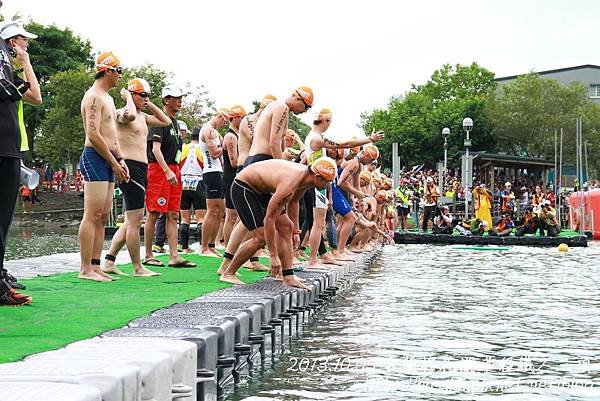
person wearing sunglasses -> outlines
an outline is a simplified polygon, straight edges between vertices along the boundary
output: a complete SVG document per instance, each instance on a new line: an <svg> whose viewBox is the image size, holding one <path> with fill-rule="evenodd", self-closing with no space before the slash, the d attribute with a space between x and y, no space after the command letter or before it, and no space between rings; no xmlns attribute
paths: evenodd
<svg viewBox="0 0 600 401"><path fill-rule="evenodd" d="M79 278L102 282L114 280L100 269L100 260L104 239L104 232L112 204L116 176L117 182L129 180L129 171L117 140L117 114L114 102L108 91L117 86L122 74L119 57L110 52L102 52L97 58L95 64L96 74L94 84L84 95L81 105L82 118L85 132L85 144L80 160L80 167L85 184L84 213L79 229L79 237L81 264Z"/></svg>
<svg viewBox="0 0 600 401"><path fill-rule="evenodd" d="M244 163L244 167L259 161L271 159L282 159L285 146L285 135L287 131L289 114L291 112L297 115L304 113L312 107L313 101L313 92L311 88L303 86L293 91L291 95L284 101L272 101L265 108L256 122L252 144L249 154Z"/></svg>
<svg viewBox="0 0 600 401"><path fill-rule="evenodd" d="M0 199L0 306L17 306L26 305L32 302L31 297L20 293L11 286L16 284L16 280L4 269L4 260L6 244L19 189L21 157L20 144L20 131L18 119L18 110L16 102L21 98L20 92L17 100L13 100L2 84L0 90L3 94L0 98L0 179L2 183L2 195ZM8 86L14 89L15 75L15 70L12 62L14 51L5 41L0 39L0 80ZM5 25L0 30L1 39L9 38L15 35L6 36Z"/></svg>
<svg viewBox="0 0 600 401"><path fill-rule="evenodd" d="M141 78L134 78L128 82L127 88L123 88L120 93L122 99L127 105L117 111L117 140L129 171L130 179L119 184L124 200L125 219L123 224L114 235L102 269L105 273L124 274L115 264L116 255L126 243L133 267L133 275L141 277L155 276L160 274L143 267L140 257L140 237L139 228L144 216L146 187L147 183L148 159L146 149L148 128L169 126L172 122L168 116L157 106L148 99L151 93L149 82ZM147 110L152 114L147 114L142 110Z"/></svg>

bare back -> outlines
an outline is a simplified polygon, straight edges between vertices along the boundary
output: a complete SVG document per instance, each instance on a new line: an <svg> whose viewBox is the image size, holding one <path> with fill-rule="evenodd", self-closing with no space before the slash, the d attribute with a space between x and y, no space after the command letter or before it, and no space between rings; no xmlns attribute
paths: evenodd
<svg viewBox="0 0 600 401"><path fill-rule="evenodd" d="M125 159L132 160L144 163L148 163L146 150L148 129L147 122L147 116L145 112L138 111L133 121L126 123L118 121L117 126L117 138L122 154ZM121 109L117 112L120 113L125 109Z"/></svg>
<svg viewBox="0 0 600 401"><path fill-rule="evenodd" d="M253 139L254 127L258 118L258 113L254 113L256 114L249 115L244 118L240 124L239 132L238 137L238 153L237 166L243 166L251 148Z"/></svg>
<svg viewBox="0 0 600 401"><path fill-rule="evenodd" d="M243 169L235 178L244 182L256 191L260 193L267 194L274 193L279 189L283 189L287 192L296 192L302 189L298 186L308 170L307 166L279 159L274 159L265 161L254 163ZM306 190L306 185L303 189Z"/></svg>
<svg viewBox="0 0 600 401"><path fill-rule="evenodd" d="M287 132L289 110L286 104L280 101L273 101L267 105L258 118L255 128L249 155L255 155L260 154L272 156L274 158L281 159L283 150L285 147L284 133Z"/></svg>
<svg viewBox="0 0 600 401"><path fill-rule="evenodd" d="M114 102L111 96L107 93L100 90L95 86L92 86L85 94L82 100L81 109L82 117L86 135L85 144L86 147L96 147L90 137L91 135L99 134L107 145L109 151L114 152L118 149L116 121L116 110ZM96 149L101 154L102 156L102 149Z"/></svg>

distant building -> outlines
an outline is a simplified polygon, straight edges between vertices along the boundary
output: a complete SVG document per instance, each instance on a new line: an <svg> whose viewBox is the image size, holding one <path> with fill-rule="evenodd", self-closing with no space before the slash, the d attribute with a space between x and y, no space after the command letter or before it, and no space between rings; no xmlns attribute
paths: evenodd
<svg viewBox="0 0 600 401"><path fill-rule="evenodd" d="M579 82L588 88L588 95L590 99L596 103L600 104L600 66L586 64L572 67L536 72L539 76L545 79L552 79L557 81L562 84L567 85L575 82ZM505 84L515 81L519 75L510 76L497 78L495 80L498 84L498 89Z"/></svg>

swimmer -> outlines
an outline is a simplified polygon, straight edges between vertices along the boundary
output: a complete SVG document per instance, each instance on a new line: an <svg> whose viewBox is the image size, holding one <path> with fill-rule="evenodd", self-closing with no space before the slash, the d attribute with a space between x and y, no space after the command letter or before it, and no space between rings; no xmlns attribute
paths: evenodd
<svg viewBox="0 0 600 401"><path fill-rule="evenodd" d="M80 159L80 166L85 183L84 214L79 229L78 236L80 247L81 266L78 278L102 282L114 280L100 269L100 257L104 241L104 232L113 200L115 177L117 182L129 181L129 171L117 141L116 108L113 100L108 91L117 86L123 71L118 58L111 52L102 52L97 58L95 64L96 74L94 84L84 95L81 105L81 111L85 134L85 146Z"/></svg>
<svg viewBox="0 0 600 401"><path fill-rule="evenodd" d="M232 197L241 220L252 235L238 250L227 270L221 277L221 281L237 284L244 284L234 274L245 260L263 246L267 242L270 252L271 276L276 277L282 275L284 284L299 288L309 288L293 275L293 246L299 243L298 216L298 201L307 189L314 187L323 188L334 179L336 172L336 164L332 159L325 157L317 160L309 167L282 160L271 160L255 163L247 167L237 176L232 187ZM287 206L288 214L282 212Z"/></svg>
<svg viewBox="0 0 600 401"><path fill-rule="evenodd" d="M110 249L105 256L105 261L102 270L106 273L125 275L115 264L116 255L126 243L133 266L133 275L143 277L161 275L148 269L141 264L140 251L140 226L144 216L147 181L148 160L146 146L148 127L165 127L171 124L169 117L158 107L149 101L151 90L148 82L140 78L136 78L129 81L127 88L121 89L121 97L126 103L125 107L117 111L117 139L130 174L130 180L119 185L123 195L125 215L124 225L119 228L112 238ZM146 108L153 114L150 115L143 112Z"/></svg>
<svg viewBox="0 0 600 401"><path fill-rule="evenodd" d="M202 238L200 251L200 255L220 258L221 254L215 249L215 243L225 208L224 197L224 193L222 184L223 166L221 161L223 156L222 139L218 131L230 122L231 118L229 109L221 108L208 122L204 124L200 130L199 143L204 159L203 180L206 187L207 209L202 228Z"/></svg>

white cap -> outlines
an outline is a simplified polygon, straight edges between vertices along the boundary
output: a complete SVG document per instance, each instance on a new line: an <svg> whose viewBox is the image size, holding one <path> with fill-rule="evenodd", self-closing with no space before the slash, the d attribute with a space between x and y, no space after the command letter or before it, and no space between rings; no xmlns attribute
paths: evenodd
<svg viewBox="0 0 600 401"><path fill-rule="evenodd" d="M177 120L179 127L180 130L186 130L184 131L189 132L187 125L184 121L180 120Z"/></svg>
<svg viewBox="0 0 600 401"><path fill-rule="evenodd" d="M162 90L161 94L161 98L164 98L169 96L172 97L181 97L185 95L185 94L181 89L181 88L175 85L166 85Z"/></svg>
<svg viewBox="0 0 600 401"><path fill-rule="evenodd" d="M543 204L546 205L551 205L551 204L550 200L547 199L543 201Z"/></svg>
<svg viewBox="0 0 600 401"><path fill-rule="evenodd" d="M488 224L486 220L482 220L480 224L484 227L486 227Z"/></svg>
<svg viewBox="0 0 600 401"><path fill-rule="evenodd" d="M433 178L430 176L429 175L426 179L426 180L428 183L432 183L433 182Z"/></svg>
<svg viewBox="0 0 600 401"><path fill-rule="evenodd" d="M512 186L512 185L508 180L505 184L505 186Z"/></svg>
<svg viewBox="0 0 600 401"><path fill-rule="evenodd" d="M26 31L22 26L20 22L15 21L11 21L4 24L0 27L0 37L4 40L11 38L15 36L22 36L29 39L36 39L38 36L32 33Z"/></svg>

